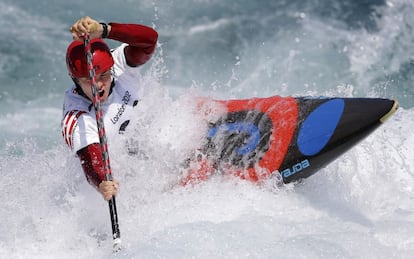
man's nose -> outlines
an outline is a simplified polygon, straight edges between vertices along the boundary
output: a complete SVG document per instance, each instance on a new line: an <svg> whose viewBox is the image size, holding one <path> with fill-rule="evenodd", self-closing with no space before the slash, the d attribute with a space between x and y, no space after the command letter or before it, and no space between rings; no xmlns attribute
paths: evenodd
<svg viewBox="0 0 414 259"><path fill-rule="evenodd" d="M99 89L101 89L103 86L104 85L102 81L101 80L97 80L96 82Z"/></svg>

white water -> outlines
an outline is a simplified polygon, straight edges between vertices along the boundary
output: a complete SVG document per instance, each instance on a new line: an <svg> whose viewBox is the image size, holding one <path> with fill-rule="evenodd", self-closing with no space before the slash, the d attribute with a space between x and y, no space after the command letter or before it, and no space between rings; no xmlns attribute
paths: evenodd
<svg viewBox="0 0 414 259"><path fill-rule="evenodd" d="M191 143L185 143L187 136L194 136L196 126L184 114L183 107L190 107L186 98L173 101L153 93L141 106L147 113L138 121L147 127L140 128L140 147L146 157L122 156L112 156L113 173L122 183L121 191L117 198L121 230L124 249L116 255L111 254L111 233L108 206L86 182L76 159L67 155L63 147L41 152L29 140L24 146L23 155L1 160L3 202L1 207L0 258L227 258L369 258L410 258L414 251L414 178L413 173L414 135L409 133L414 125L413 110L400 109L397 114L371 136L327 168L299 184L286 186L279 189L270 185L262 187L236 179L223 179L219 177L193 187L170 187L177 179L179 162ZM166 106L177 108L170 112L164 113Z"/></svg>
<svg viewBox="0 0 414 259"><path fill-rule="evenodd" d="M42 1L27 7L2 1L0 6L9 11L7 21L23 17L30 20L40 36L29 41L19 33L19 27L29 25L22 21L15 27L9 24L15 44L0 42L2 56L10 61L1 61L1 78L6 83L0 86L0 170L1 174L0 237L0 258L414 258L414 111L410 83L411 71L401 69L412 61L410 27L399 24L403 10L413 10L410 1L394 1L383 8L378 31L351 30L338 20L325 27L320 19L300 8L289 17L300 17L301 30L290 32L291 24L263 43L248 40L240 29L246 25L246 17L234 15L234 19L214 19L216 13L230 12L230 3L194 1L192 11L181 16L174 12L187 10L178 3L171 3L174 8L150 1L142 3L142 8L158 17L153 21L161 33L161 45L153 62L146 67L147 93L138 112L136 130L125 137L137 139L141 152L138 156L123 155L121 143L110 147L113 174L122 182L117 201L124 250L114 255L111 251L112 241L108 206L86 182L77 158L69 156L60 135L61 94L70 81L66 77L63 57L67 39L62 38L69 23L79 17L77 11L62 12L68 6L62 1L50 8L54 13L49 17ZM191 113L193 96L210 95L227 98L278 94L400 97L405 100L402 108L374 133L339 159L303 182L278 188L269 183L260 187L240 180L217 177L193 187L172 187L178 179L180 162L200 138L201 126ZM231 37L219 42L221 33L229 31L237 31L239 54L231 48L217 54L211 48L222 47ZM247 23L257 20L263 30L270 27L271 16L260 20L263 9L246 8L255 19L247 19ZM143 12L132 1L123 1L123 11L131 20ZM108 16L115 20L123 13L109 12ZM202 7L209 7L209 14L203 19ZM365 51L374 40L376 51ZM174 27L166 22L170 17L176 17ZM32 41L35 51L29 49L27 43ZM90 10L91 17L103 15ZM232 58L218 56L230 52ZM190 93L182 94L192 84ZM190 70L202 67L204 72ZM256 56L252 54L251 49L259 51ZM219 70L209 63L221 65ZM201 44L206 39L213 39L207 43ZM240 12L249 13L238 6ZM193 12L199 15L190 19ZM46 65L48 73L42 73ZM373 88L366 87L377 82Z"/></svg>

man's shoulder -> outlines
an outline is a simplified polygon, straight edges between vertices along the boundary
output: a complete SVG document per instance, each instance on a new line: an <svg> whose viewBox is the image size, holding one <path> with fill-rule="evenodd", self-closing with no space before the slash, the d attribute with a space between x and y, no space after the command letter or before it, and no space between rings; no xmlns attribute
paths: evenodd
<svg viewBox="0 0 414 259"><path fill-rule="evenodd" d="M113 49L111 49L111 53L115 61L126 61L125 59L125 55L124 50L126 46L129 46L125 43L124 43Z"/></svg>
<svg viewBox="0 0 414 259"><path fill-rule="evenodd" d="M112 50L112 55L115 62L114 68L116 77L117 76L121 76L128 75L134 77L139 77L140 66L128 66L125 54L125 48L129 45L125 43L124 43Z"/></svg>

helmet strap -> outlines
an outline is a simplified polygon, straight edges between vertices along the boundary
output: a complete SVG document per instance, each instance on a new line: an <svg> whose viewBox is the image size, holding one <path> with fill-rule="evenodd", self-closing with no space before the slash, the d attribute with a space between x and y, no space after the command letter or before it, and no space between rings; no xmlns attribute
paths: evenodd
<svg viewBox="0 0 414 259"><path fill-rule="evenodd" d="M115 85L115 81L113 78L112 80L109 92L108 96L110 96L112 92Z"/></svg>
<svg viewBox="0 0 414 259"><path fill-rule="evenodd" d="M72 78L72 80L74 83L76 87L75 89L78 94L83 97L90 100L84 92L81 87L78 83L76 79L74 78Z"/></svg>

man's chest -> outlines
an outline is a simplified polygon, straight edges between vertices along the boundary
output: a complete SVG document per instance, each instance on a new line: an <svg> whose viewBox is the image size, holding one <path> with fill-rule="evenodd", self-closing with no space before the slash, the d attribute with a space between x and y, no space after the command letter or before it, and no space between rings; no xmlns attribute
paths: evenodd
<svg viewBox="0 0 414 259"><path fill-rule="evenodd" d="M106 131L110 134L122 134L130 123L133 117L133 113L138 103L138 97L136 93L132 91L128 90L121 89L121 90L114 91L110 97L110 104L104 107L103 106L104 118L104 122Z"/></svg>

